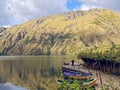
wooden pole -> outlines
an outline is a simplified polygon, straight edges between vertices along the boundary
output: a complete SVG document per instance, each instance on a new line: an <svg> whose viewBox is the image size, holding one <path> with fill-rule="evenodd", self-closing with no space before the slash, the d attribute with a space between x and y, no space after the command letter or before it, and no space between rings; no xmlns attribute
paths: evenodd
<svg viewBox="0 0 120 90"><path fill-rule="evenodd" d="M98 79L98 73L96 69L96 75Z"/></svg>
<svg viewBox="0 0 120 90"><path fill-rule="evenodd" d="M2 80L1 79L1 75L0 78L0 84Z"/></svg>
<svg viewBox="0 0 120 90"><path fill-rule="evenodd" d="M101 74L99 71L100 82L102 86L103 84Z"/></svg>

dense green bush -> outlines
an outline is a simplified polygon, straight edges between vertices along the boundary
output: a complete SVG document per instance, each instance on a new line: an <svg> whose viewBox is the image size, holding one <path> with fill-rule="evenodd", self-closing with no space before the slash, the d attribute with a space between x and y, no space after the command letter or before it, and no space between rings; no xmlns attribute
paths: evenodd
<svg viewBox="0 0 120 90"><path fill-rule="evenodd" d="M120 58L119 60L120 56L120 45L115 45L111 46L102 46L91 48L87 48L83 50L80 50L82 51L78 54L78 58L85 59L86 57L86 59L101 60L107 60L111 61L120 62Z"/></svg>
<svg viewBox="0 0 120 90"><path fill-rule="evenodd" d="M67 84L68 81L64 81L64 82L58 85L58 90L119 90L119 88L120 84L119 86L115 86L113 81L114 80L111 79L107 80L103 86L99 87L98 86L92 87L89 86L83 87L81 84L80 85L76 79L72 85L68 85L68 82Z"/></svg>

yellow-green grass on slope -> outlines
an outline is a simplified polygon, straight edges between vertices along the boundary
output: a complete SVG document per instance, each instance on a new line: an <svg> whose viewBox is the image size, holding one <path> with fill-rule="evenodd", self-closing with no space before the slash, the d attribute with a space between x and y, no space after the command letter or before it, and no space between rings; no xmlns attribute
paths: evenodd
<svg viewBox="0 0 120 90"><path fill-rule="evenodd" d="M0 33L0 54L3 55L44 55L42 54L48 55L50 54L75 55L79 53L80 49L87 47L93 47L99 45L105 45L120 44L120 14L117 12L112 11L105 9L91 9L93 10L83 11L74 11L63 14L59 14L46 17L38 19L32 20L28 22L18 25L12 27Z"/></svg>

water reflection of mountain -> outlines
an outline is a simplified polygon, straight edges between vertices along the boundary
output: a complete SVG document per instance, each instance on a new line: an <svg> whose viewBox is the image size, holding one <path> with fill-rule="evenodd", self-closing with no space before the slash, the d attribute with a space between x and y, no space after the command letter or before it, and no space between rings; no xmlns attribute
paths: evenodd
<svg viewBox="0 0 120 90"><path fill-rule="evenodd" d="M18 57L10 58L8 57L6 61L4 58L0 61L0 80L3 81L11 82L17 85L20 85L24 87L27 87L33 90L56 90L57 86L56 85L56 79L60 77L61 73L62 59L63 61L64 57Z"/></svg>

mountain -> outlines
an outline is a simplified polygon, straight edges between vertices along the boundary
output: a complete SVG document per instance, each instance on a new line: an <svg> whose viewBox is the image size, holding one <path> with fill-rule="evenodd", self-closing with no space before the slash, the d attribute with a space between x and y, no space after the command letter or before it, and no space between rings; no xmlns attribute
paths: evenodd
<svg viewBox="0 0 120 90"><path fill-rule="evenodd" d="M63 55L65 54L70 55L74 55L78 54L80 50L84 48L97 46L102 45L110 45L115 44L119 45L120 43L120 13L118 12L113 11L105 9L93 9L86 11L82 11L78 10L76 11L66 12L62 14L58 14L42 18L35 19L25 23L18 25L12 27L8 29L1 32L0 35L0 55L51 55L49 54L56 55L56 54Z"/></svg>

